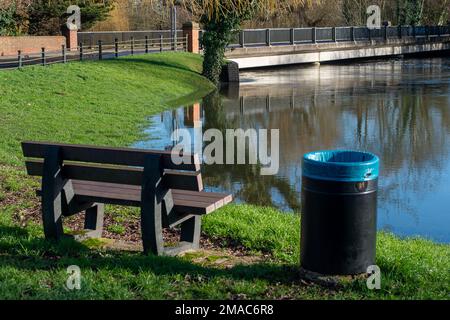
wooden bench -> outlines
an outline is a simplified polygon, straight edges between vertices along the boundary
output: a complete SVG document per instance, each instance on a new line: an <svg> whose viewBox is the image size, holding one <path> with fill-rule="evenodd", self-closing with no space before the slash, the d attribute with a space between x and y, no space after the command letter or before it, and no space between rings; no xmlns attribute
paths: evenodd
<svg viewBox="0 0 450 320"><path fill-rule="evenodd" d="M49 239L59 239L64 236L62 218L85 211L84 235L88 237L101 237L103 225L104 204L108 204L141 207L141 227L144 252L159 255L174 255L184 251L199 248L202 215L208 214L232 201L232 196L227 194L204 192L200 170L200 163L197 155L183 154L183 164L176 164L171 160L171 151L161 151L118 148L38 142L22 142L23 155L27 157L26 166L29 175L42 177L42 187L37 192L42 202L42 215L45 237ZM180 243L177 247L164 247L162 228L171 228L179 225L181 230Z"/></svg>

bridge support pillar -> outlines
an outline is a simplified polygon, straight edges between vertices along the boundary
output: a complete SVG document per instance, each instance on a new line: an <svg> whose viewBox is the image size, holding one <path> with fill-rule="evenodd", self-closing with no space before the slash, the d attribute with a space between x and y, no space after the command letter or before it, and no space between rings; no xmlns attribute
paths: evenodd
<svg viewBox="0 0 450 320"><path fill-rule="evenodd" d="M199 33L200 31L199 24L195 22L188 22L184 24L183 25L183 36L187 38L187 51L193 53L200 53L199 46Z"/></svg>
<svg viewBox="0 0 450 320"><path fill-rule="evenodd" d="M221 82L226 83L239 83L240 81L239 67L238 63L231 61L225 65L223 66L222 71L220 77Z"/></svg>

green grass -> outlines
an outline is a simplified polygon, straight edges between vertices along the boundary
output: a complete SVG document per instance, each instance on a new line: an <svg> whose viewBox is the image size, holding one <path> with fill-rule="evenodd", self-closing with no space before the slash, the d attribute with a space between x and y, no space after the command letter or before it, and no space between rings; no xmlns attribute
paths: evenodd
<svg viewBox="0 0 450 320"><path fill-rule="evenodd" d="M337 298L418 299L450 299L450 246L445 244L438 244L418 238L401 239L389 233L379 232L377 246L377 264L380 268L382 273L382 291L368 291L365 281L359 281L344 283L344 287L332 297ZM236 245L242 245L252 251L270 253L274 258L274 263L288 265L294 268L299 264L300 259L299 255L300 239L299 231L300 223L299 216L280 212L274 209L243 205L231 205L204 219L203 230L211 236L226 239L225 243Z"/></svg>
<svg viewBox="0 0 450 320"><path fill-rule="evenodd" d="M0 163L21 165L20 142L24 140L43 140L116 146L126 146L146 138L142 129L148 125L148 117L167 108L174 107L203 96L213 89L213 85L198 73L201 69L201 58L197 55L182 53L163 53L92 62L62 64L45 67L36 66L8 72L0 72L0 137Z"/></svg>
<svg viewBox="0 0 450 320"><path fill-rule="evenodd" d="M32 210L39 210L39 203L33 191L39 186L39 180L27 176L24 170L19 142L25 139L126 146L144 137L142 131L149 115L185 102L191 97L200 96L212 89L210 83L200 76L201 61L199 57L187 54L162 54L98 62L72 63L65 66L57 65L48 68L36 67L10 72L0 72L0 85L2 92L0 99L0 172L0 299L231 299L236 298L261 299L449 299L449 284L450 246L437 244L421 239L401 239L390 234L380 233L378 237L377 262L382 271L382 290L372 292L366 288L364 280L342 279L337 286L329 287L305 281L299 277L299 217L272 209L245 205L230 205L204 218L203 232L224 248L237 247L259 257L268 257L265 261L226 269L213 265L222 255L211 255L201 264L192 263L201 254L193 253L181 258L146 256L134 253L105 250L101 241L91 240L80 243L69 239L56 243L44 241L41 225L23 218ZM108 230L117 234L125 232L121 223L139 216L136 210L120 207L106 207L115 222ZM71 265L79 265L82 273L82 289L73 291L66 290L67 268Z"/></svg>
<svg viewBox="0 0 450 320"><path fill-rule="evenodd" d="M266 262L247 265L238 265L229 269L194 264L190 261L198 257L195 253L182 258L143 256L142 254L102 250L98 244L80 243L68 239L58 243L44 241L41 226L33 223L24 228L12 220L14 210L27 206L20 201L13 205L4 206L0 219L0 298L5 299L220 299L242 298L253 299L277 299L281 298L304 299L448 299L450 280L448 270L450 255L449 246L418 239L400 239L384 232L379 234L377 263L382 271L382 291L371 291L366 288L364 280L342 280L339 286L331 288L301 281L298 275L299 248L298 217L270 209L244 205L231 205L205 218L204 231L212 238L223 239L225 247L229 245L241 245L256 254L269 254L272 258ZM78 291L68 291L64 288L67 278L66 268L73 264L78 265L82 272L82 289ZM207 260L216 260L214 256Z"/></svg>
<svg viewBox="0 0 450 320"><path fill-rule="evenodd" d="M214 214L203 219L203 223L202 230L208 234L221 240L224 246L235 246L240 245L253 252L267 252L273 255L277 260L285 262L294 262L290 259L295 256L299 257L299 246L292 245L300 242L300 224L293 214L281 214L276 209L270 208L240 205L241 206L229 206ZM260 230L263 226L264 230Z"/></svg>
<svg viewBox="0 0 450 320"><path fill-rule="evenodd" d="M118 224L114 224L107 227L107 230L113 233L120 235L122 235L126 233L126 228L122 225Z"/></svg>

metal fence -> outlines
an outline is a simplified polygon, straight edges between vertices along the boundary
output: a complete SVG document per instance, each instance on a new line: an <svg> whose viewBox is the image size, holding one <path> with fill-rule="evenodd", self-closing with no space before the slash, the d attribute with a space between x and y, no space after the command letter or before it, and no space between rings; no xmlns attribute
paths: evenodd
<svg viewBox="0 0 450 320"><path fill-rule="evenodd" d="M128 40L122 41L115 37L110 43L100 39L94 44L85 45L82 41L77 48L72 48L69 52L64 44L59 51L49 51L44 48L39 52L25 54L20 51L14 56L4 56L0 57L0 69L4 70L21 68L25 66L36 65L41 65L43 66L58 63L66 63L71 61L98 60L115 58L122 56L169 51L187 51L187 37L180 36L175 38L165 37L161 34L158 38L150 38L147 34L141 38L135 39L132 35Z"/></svg>
<svg viewBox="0 0 450 320"><path fill-rule="evenodd" d="M428 38L435 37L450 36L450 26L390 26L372 30L365 27L338 27L308 28L297 28L257 29L246 29L236 32L229 48L242 47L253 47L279 45L287 45L325 43L353 41L364 41L379 40L398 39L410 37L419 38Z"/></svg>
<svg viewBox="0 0 450 320"><path fill-rule="evenodd" d="M131 39L140 40L144 40L146 37L150 39L158 39L162 36L164 38L183 38L183 31L178 29L173 37L171 30L147 30L145 31L122 31L92 32L78 32L78 42L83 44L83 46L87 47L91 47L96 45L100 41L107 43L113 43L117 38L119 42L123 42L130 41Z"/></svg>

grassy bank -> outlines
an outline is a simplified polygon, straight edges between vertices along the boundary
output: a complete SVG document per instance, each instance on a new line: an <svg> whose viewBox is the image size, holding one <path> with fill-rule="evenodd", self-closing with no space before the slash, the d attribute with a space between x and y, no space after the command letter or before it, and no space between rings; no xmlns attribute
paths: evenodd
<svg viewBox="0 0 450 320"><path fill-rule="evenodd" d="M20 141L28 139L125 146L143 138L142 130L148 116L179 103L187 96L200 96L212 89L211 85L199 75L201 61L199 57L187 54L165 54L98 62L76 63L45 68L38 67L11 72L0 72L0 232L0 299L215 299L348 299L372 298L393 299L448 299L450 278L448 271L450 263L450 247L419 239L401 239L385 233L379 233L377 263L382 271L382 290L368 291L364 279L344 278L334 282L317 282L299 275L299 217L272 209L241 205L229 206L205 218L203 227L205 243L213 243L214 253L203 251L192 253L180 258L144 256L138 252L113 250L103 247L104 243L93 241L78 243L68 239L59 243L45 242L39 220L39 199L33 194L40 181L25 175L20 150ZM108 207L106 231L120 238L123 233L133 233L139 218L138 211L119 207ZM66 267L77 264L82 270L82 290L69 291L64 287L67 279ZM227 265L235 257L237 262Z"/></svg>
<svg viewBox="0 0 450 320"><path fill-rule="evenodd" d="M200 75L201 67L201 59L198 55L165 53L92 62L61 64L43 68L39 66L11 72L0 72L0 158L0 162L18 165L22 164L19 150L21 141L29 139L118 146L125 146L145 138L142 128L148 124L147 117L168 108L182 104L186 98L196 99L205 95L213 89L212 84Z"/></svg>
<svg viewBox="0 0 450 320"><path fill-rule="evenodd" d="M203 226L204 237L215 243L216 250L212 253L205 251L191 253L181 258L144 256L139 252L120 251L102 248L100 242L78 243L69 239L56 244L44 240L41 225L27 219L28 211L38 211L39 204L33 193L33 187L38 184L18 170L9 171L2 167L0 184L4 199L0 209L0 299L212 299L448 299L450 278L448 271L450 260L450 249L448 245L441 245L420 239L400 239L390 234L380 233L378 237L378 249L377 264L382 270L382 289L373 291L367 289L365 279L344 278L330 282L319 282L300 276L298 271L299 253L299 217L272 209L242 205L231 205L205 218ZM77 264L82 270L82 290L67 291L64 286L67 279L66 267ZM109 208L107 212L115 222L137 219L138 212ZM230 255L244 255L243 261L228 267L217 262L230 259ZM248 263L246 256L255 258Z"/></svg>

